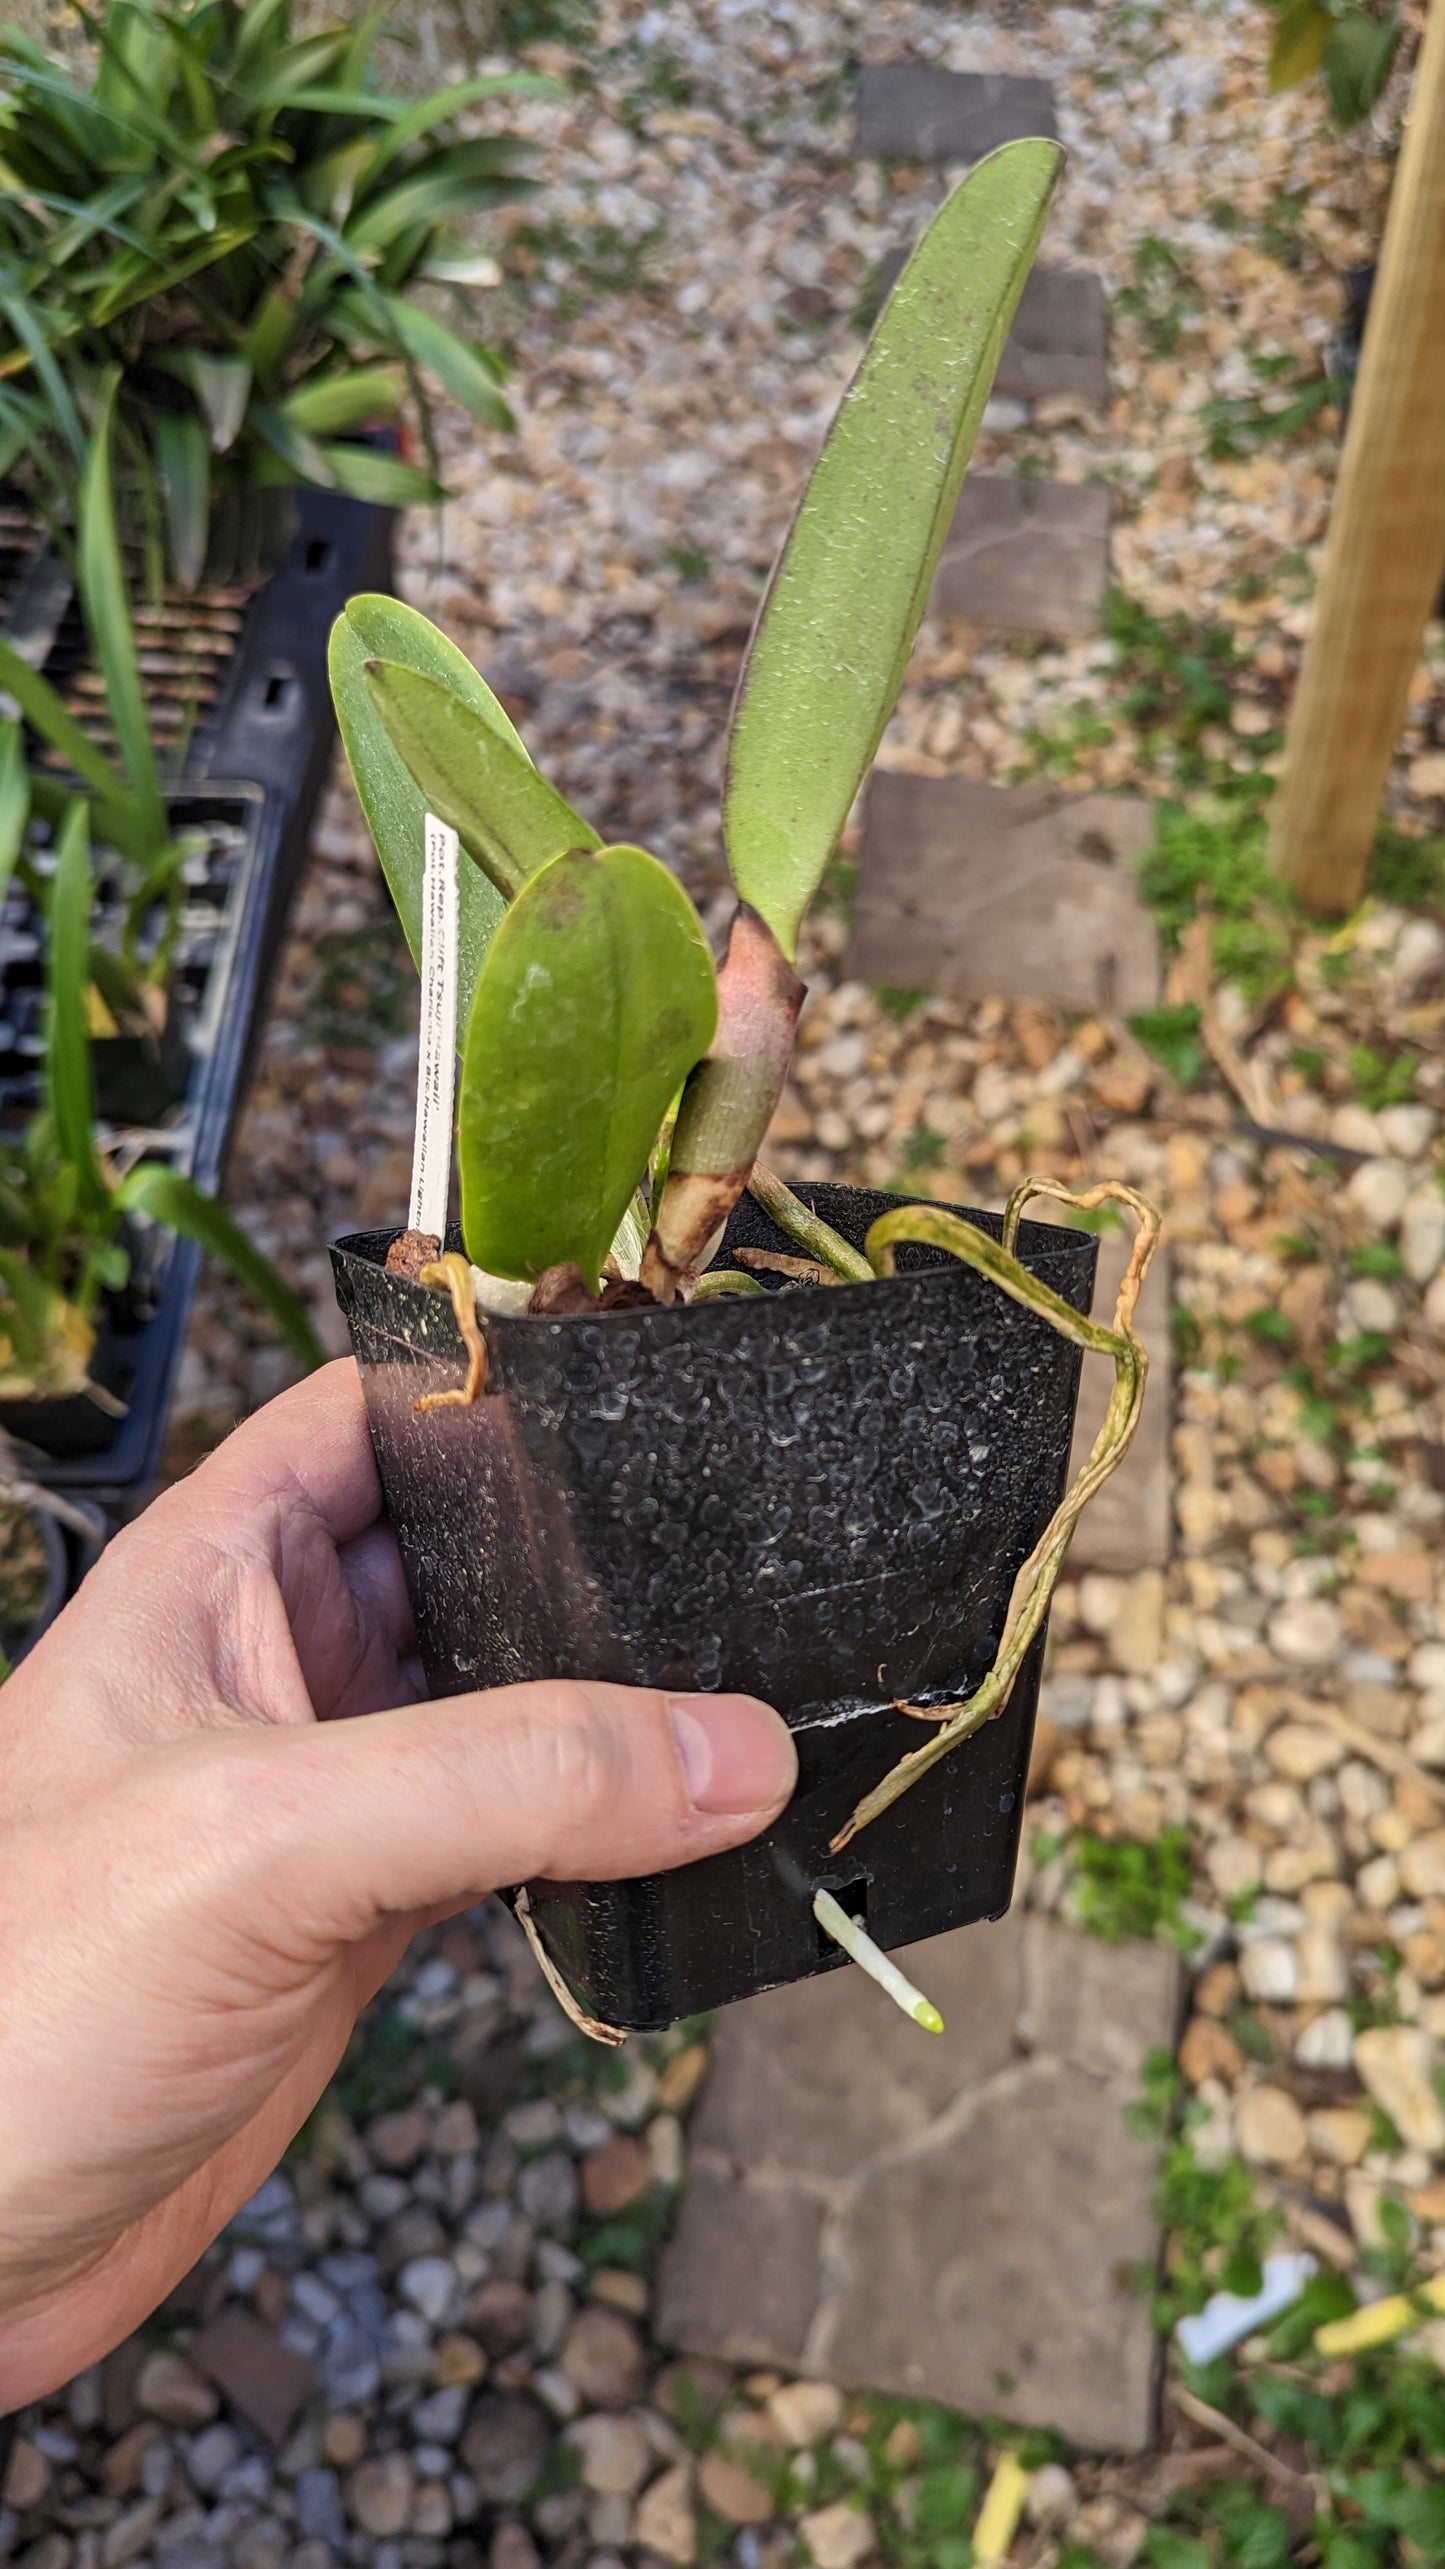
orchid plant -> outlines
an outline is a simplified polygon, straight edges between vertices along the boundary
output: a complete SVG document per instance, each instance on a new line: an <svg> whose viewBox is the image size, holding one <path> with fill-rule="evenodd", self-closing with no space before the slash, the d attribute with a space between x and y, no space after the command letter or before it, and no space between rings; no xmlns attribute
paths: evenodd
<svg viewBox="0 0 1445 2569"><path fill-rule="evenodd" d="M457 1141L465 1260L408 1234L388 1262L451 1291L474 1365L463 1401L481 1387L486 1359L474 1299L497 1308L509 1286L536 1310L596 1309L623 1301L669 1304L790 1284L837 1284L891 1275L898 1243L915 1240L962 1258L1074 1341L1113 1358L1115 1393L1091 1460L1017 1580L995 1669L968 1704L916 1709L935 1734L859 1807L846 1837L1002 1704L1043 1618L1076 1515L1133 1436L1146 1368L1131 1314L1158 1223L1125 1189L1104 1187L1073 1203L1120 1196L1140 1215L1140 1235L1113 1329L1089 1321L1028 1272L1013 1252L1022 1202L1031 1193L1067 1194L1048 1179L1017 1191L1000 1241L940 1207L898 1206L854 1250L757 1161L787 1073L804 987L796 968L800 930L892 712L1001 351L1058 182L1061 154L1052 142L1024 139L984 159L939 210L896 282L814 468L764 600L736 694L723 799L723 836L737 904L723 961L715 968L700 919L674 876L643 848L608 845L537 770L503 709L460 650L415 612L379 596L354 599L332 631L332 684L351 771L412 950L420 956L427 815L455 830L462 852L456 957L461 1078ZM801 1255L738 1254L773 1277L708 1266L731 1210L749 1187Z"/></svg>

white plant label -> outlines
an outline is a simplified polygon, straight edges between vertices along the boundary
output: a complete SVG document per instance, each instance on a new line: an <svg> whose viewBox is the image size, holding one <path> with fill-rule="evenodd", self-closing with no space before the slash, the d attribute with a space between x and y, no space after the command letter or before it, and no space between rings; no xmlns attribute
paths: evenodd
<svg viewBox="0 0 1445 2569"><path fill-rule="evenodd" d="M459 895L457 833L428 812L425 822L425 857L422 892L421 1007L417 1105L409 1225L413 1231L445 1240L450 1184L455 1094Z"/></svg>

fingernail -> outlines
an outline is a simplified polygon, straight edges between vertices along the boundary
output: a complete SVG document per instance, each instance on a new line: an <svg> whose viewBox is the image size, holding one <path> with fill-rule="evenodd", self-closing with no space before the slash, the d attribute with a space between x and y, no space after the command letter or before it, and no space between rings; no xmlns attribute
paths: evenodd
<svg viewBox="0 0 1445 2569"><path fill-rule="evenodd" d="M669 1711L691 1799L697 1811L713 1815L740 1814L772 1807L791 1793L797 1777L797 1759L792 1737L778 1714L759 1700L742 1695L703 1695L669 1698Z"/></svg>

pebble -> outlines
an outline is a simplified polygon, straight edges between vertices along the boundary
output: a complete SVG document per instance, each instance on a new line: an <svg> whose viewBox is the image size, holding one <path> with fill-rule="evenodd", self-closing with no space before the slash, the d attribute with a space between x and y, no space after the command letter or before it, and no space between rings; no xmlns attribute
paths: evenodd
<svg viewBox="0 0 1445 2569"><path fill-rule="evenodd" d="M1445 1198L1437 1182L1432 1181L1412 1190L1403 1210L1399 1232L1400 1253L1406 1276L1417 1285L1427 1284L1445 1261Z"/></svg>
<svg viewBox="0 0 1445 2569"><path fill-rule="evenodd" d="M817 2569L855 2569L875 2549L876 2535L870 2518L844 2499L802 2516L800 2530Z"/></svg>
<svg viewBox="0 0 1445 2569"><path fill-rule="evenodd" d="M1293 1944L1279 1937L1261 1937L1242 1948L1239 1965L1242 1985L1246 1996L1257 2003L1291 2004L1298 1994L1300 1977L1299 1957Z"/></svg>
<svg viewBox="0 0 1445 2569"><path fill-rule="evenodd" d="M181 2355L163 2349L148 2356L137 2378L135 2394L138 2406L147 2414L170 2426L195 2429L206 2425L217 2416L219 2401L215 2391Z"/></svg>
<svg viewBox="0 0 1445 2569"><path fill-rule="evenodd" d="M1400 1876L1403 1887L1412 1898L1419 1900L1445 1898L1445 1826L1412 1839L1401 1848L1399 1855Z"/></svg>
<svg viewBox="0 0 1445 2569"><path fill-rule="evenodd" d="M607 2217L621 2211L647 2191L653 2182L652 2162L647 2145L631 2136L615 2133L597 2147L590 2150L582 2162L581 2175L582 2199L587 2212L594 2217Z"/></svg>
<svg viewBox="0 0 1445 2569"><path fill-rule="evenodd" d="M580 2453L583 2485L598 2493L631 2495L643 2484L653 2457L647 2436L635 2418L602 2413L580 2418L566 2430L567 2440Z"/></svg>
<svg viewBox="0 0 1445 2569"><path fill-rule="evenodd" d="M486 2504L513 2504L528 2491L540 2470L550 2437L545 2417L533 2401L519 2394L485 2391L477 2399L460 2441L460 2460L475 2482L479 2497Z"/></svg>
<svg viewBox="0 0 1445 2569"><path fill-rule="evenodd" d="M581 2186L574 2160L563 2151L550 2151L525 2165L518 2174L516 2193L521 2208L541 2230L568 2231L577 2217Z"/></svg>
<svg viewBox="0 0 1445 2569"><path fill-rule="evenodd" d="M835 2433L841 2421L844 2406L842 2392L831 2382L801 2380L784 2384L770 2394L766 2404L769 2417L788 2445L796 2449L807 2447Z"/></svg>
<svg viewBox="0 0 1445 2569"><path fill-rule="evenodd" d="M1414 2026L1400 2025L1363 2030L1354 2040L1353 2062L1365 2087L1394 2124L1404 2142L1432 2154L1445 2150L1445 2110L1436 2083L1440 2062L1436 2047L1428 2034Z"/></svg>
<svg viewBox="0 0 1445 2569"><path fill-rule="evenodd" d="M767 2523L774 2513L773 2502L761 2478L723 2449L715 2449L704 2455L698 2474L700 2494L715 2513L731 2524L743 2526Z"/></svg>
<svg viewBox="0 0 1445 2569"><path fill-rule="evenodd" d="M568 2332L560 2354L561 2369L584 2400L600 2408L622 2409L631 2405L641 2394L647 2376L643 2343L635 2326L620 2313L593 2306L580 2312Z"/></svg>
<svg viewBox="0 0 1445 2569"><path fill-rule="evenodd" d="M1032 2473L1025 2501L1025 2514L1031 2524L1041 2527L1050 2527L1069 2523L1078 2505L1077 2486L1071 2473L1060 2463L1046 2463Z"/></svg>
<svg viewBox="0 0 1445 2569"><path fill-rule="evenodd" d="M1238 2147L1243 2158L1254 2165L1289 2166L1305 2156L1308 2136L1305 2120L1294 2100L1283 2090L1270 2084L1246 2090L1236 2101L1235 2116Z"/></svg>
<svg viewBox="0 0 1445 2569"><path fill-rule="evenodd" d="M1320 2070L1338 2070L1350 2067L1353 2053L1353 2030L1348 2016L1342 2007L1326 2008L1302 2028L1295 2042L1294 2057L1302 2068Z"/></svg>
<svg viewBox="0 0 1445 2569"><path fill-rule="evenodd" d="M1343 1629L1338 1608L1328 1599L1315 1596L1281 1608L1270 1617L1267 1628L1269 1643L1278 1658L1293 1666L1322 1667L1339 1652Z"/></svg>
<svg viewBox="0 0 1445 2569"><path fill-rule="evenodd" d="M414 2475L410 2459L404 2453L392 2452L363 2460L347 2481L345 2492L346 2512L361 2531L375 2539L389 2539L402 2533L407 2526L414 2494Z"/></svg>
<svg viewBox="0 0 1445 2569"><path fill-rule="evenodd" d="M44 2496L50 2482L50 2465L32 2442L19 2436L12 2448L0 2491L5 2505L22 2514L36 2507Z"/></svg>
<svg viewBox="0 0 1445 2569"><path fill-rule="evenodd" d="M697 2525L692 2496L692 2467L684 2461L668 2468L642 2493L634 2517L634 2533L639 2549L678 2565L676 2569L691 2569L697 2557Z"/></svg>
<svg viewBox="0 0 1445 2569"><path fill-rule="evenodd" d="M1372 1230L1382 1235L1393 1229L1399 1220L1411 1190L1410 1171L1397 1160L1386 1158L1373 1158L1365 1161L1351 1174L1344 1191L1346 1200Z"/></svg>
<svg viewBox="0 0 1445 2569"><path fill-rule="evenodd" d="M447 2317L458 2291L459 2279L456 2269L448 2259L425 2256L410 2261L402 2267L397 2279L398 2289L411 2306L435 2328Z"/></svg>
<svg viewBox="0 0 1445 2569"><path fill-rule="evenodd" d="M193 2485L203 2495L214 2495L242 2454L241 2440L232 2427L223 2422L217 2422L194 2437L186 2455L186 2468Z"/></svg>

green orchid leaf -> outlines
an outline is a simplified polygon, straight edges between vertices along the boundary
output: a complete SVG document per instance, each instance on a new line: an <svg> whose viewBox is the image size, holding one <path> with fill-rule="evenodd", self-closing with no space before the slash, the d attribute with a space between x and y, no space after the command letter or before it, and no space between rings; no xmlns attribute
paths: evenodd
<svg viewBox="0 0 1445 2569"><path fill-rule="evenodd" d="M491 1274L524 1280L558 1264L575 1263L596 1292L605 1258L647 1166L662 1121L684 1078L712 1041L717 1019L716 976L700 920L678 883L656 859L638 848L568 851L531 876L505 914L478 982L463 1056L459 1151L463 1232L469 1257Z"/></svg>
<svg viewBox="0 0 1445 2569"><path fill-rule="evenodd" d="M1299 85L1321 66L1339 21L1324 0L1283 0L1275 20L1268 66L1268 85L1271 92L1280 92Z"/></svg>
<svg viewBox="0 0 1445 2569"><path fill-rule="evenodd" d="M365 682L391 741L426 798L427 808L451 827L506 898L512 897L538 868L568 850L597 848L599 837L531 763L499 735L487 715L431 677L379 658L366 664Z"/></svg>
<svg viewBox="0 0 1445 2569"><path fill-rule="evenodd" d="M168 835L154 743L145 704L125 576L116 527L112 473L113 419L121 375L117 366L107 375L80 491L78 560L79 586L89 635L104 678L111 719L140 817L159 842Z"/></svg>
<svg viewBox="0 0 1445 2569"><path fill-rule="evenodd" d="M252 367L245 356L220 356L197 349L185 349L158 360L168 371L189 385L203 413L213 453L224 454L233 446L241 430L252 385Z"/></svg>
<svg viewBox="0 0 1445 2569"><path fill-rule="evenodd" d="M304 436L333 438L378 421L394 417L403 402L404 384L399 367L388 365L348 366L345 370L315 377L288 395L278 406L280 417Z"/></svg>
<svg viewBox="0 0 1445 2569"><path fill-rule="evenodd" d="M180 587L189 592L198 586L204 569L209 529L210 483L210 449L204 422L197 413L156 412L154 434L164 500L171 561Z"/></svg>
<svg viewBox="0 0 1445 2569"><path fill-rule="evenodd" d="M483 424L511 431L516 422L501 392L498 368L487 352L469 345L433 314L396 296L386 298L395 333L412 360L436 378L445 390Z"/></svg>
<svg viewBox="0 0 1445 2569"><path fill-rule="evenodd" d="M1054 143L1023 139L983 159L940 210L901 273L834 421L773 574L744 667L731 736L723 810L730 866L740 897L761 913L791 961L800 926L891 714L1012 316L1039 241L1063 158Z"/></svg>
<svg viewBox="0 0 1445 2569"><path fill-rule="evenodd" d="M330 442L310 449L320 459L315 479L349 496L383 506L400 507L441 502L447 495L445 489L428 471L362 443Z"/></svg>
<svg viewBox="0 0 1445 2569"><path fill-rule="evenodd" d="M20 724L0 719L0 895L11 878L23 848L30 814L30 790Z"/></svg>
<svg viewBox="0 0 1445 2569"><path fill-rule="evenodd" d="M465 655L422 615L393 599L375 594L354 596L333 627L329 647L330 680L342 739L362 807L412 954L419 963L426 798L388 734L365 678L366 662L379 658L429 677L452 696L466 703L524 763L528 754L503 709ZM477 974L504 907L501 894L476 864L459 869L458 1041L466 1024Z"/></svg>
<svg viewBox="0 0 1445 2569"><path fill-rule="evenodd" d="M117 1192L115 1203L117 1212L138 1212L178 1232L223 1264L272 1316L301 1362L312 1369L325 1361L307 1306L251 1240L229 1212L180 1173L156 1161L143 1161L130 1171Z"/></svg>
<svg viewBox="0 0 1445 2569"><path fill-rule="evenodd" d="M110 1194L96 1156L93 1134L93 1102L86 1010L89 975L89 926L92 889L88 810L82 799L72 798L59 832L49 908L48 1000L46 1038L46 1086L60 1150L74 1177L78 1209L87 1226L101 1227Z"/></svg>

